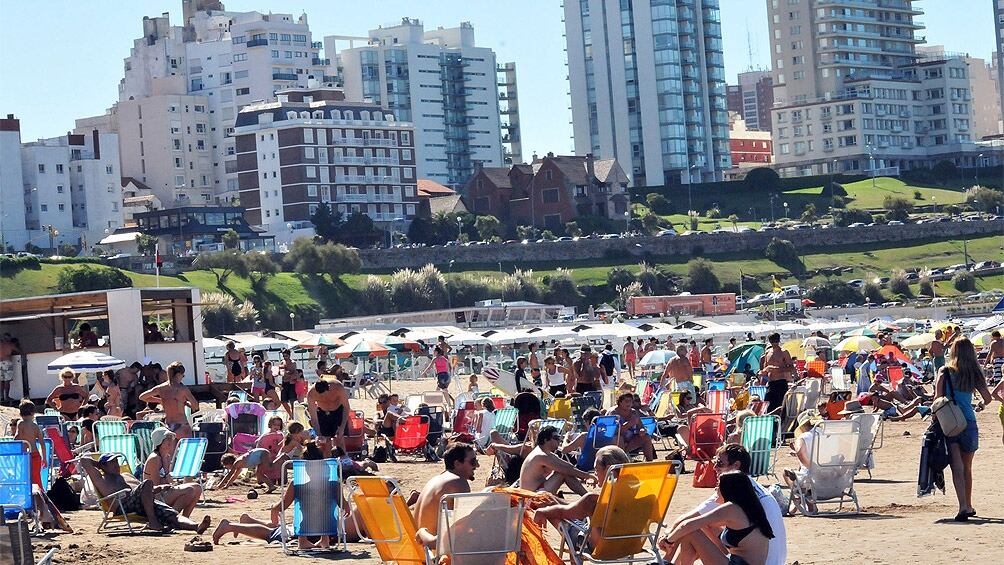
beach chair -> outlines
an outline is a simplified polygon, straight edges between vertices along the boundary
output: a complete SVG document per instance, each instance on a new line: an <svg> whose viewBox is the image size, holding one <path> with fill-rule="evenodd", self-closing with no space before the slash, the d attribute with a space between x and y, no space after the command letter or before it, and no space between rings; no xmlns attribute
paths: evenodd
<svg viewBox="0 0 1004 565"><path fill-rule="evenodd" d="M700 413L693 415L690 419L689 457L693 460L707 462L713 459L719 447L725 443L726 433L725 415L720 413Z"/></svg>
<svg viewBox="0 0 1004 565"><path fill-rule="evenodd" d="M782 405L782 434L792 435L797 422L797 415L807 408L806 399L806 392L805 387L798 386L788 390L785 395Z"/></svg>
<svg viewBox="0 0 1004 565"><path fill-rule="evenodd" d="M559 418L567 420L572 420L573 413L572 408L572 398L555 398L549 407L547 414L549 418Z"/></svg>
<svg viewBox="0 0 1004 565"><path fill-rule="evenodd" d="M344 440L345 450L346 454L356 459L362 459L368 457L368 445L365 433L365 416L364 411L348 411L348 418Z"/></svg>
<svg viewBox="0 0 1004 565"><path fill-rule="evenodd" d="M537 435L539 431L548 427L555 427L562 436L571 430L571 425L568 421L561 419L555 419L549 418L531 421L528 426L526 441L533 445L535 445Z"/></svg>
<svg viewBox="0 0 1004 565"><path fill-rule="evenodd" d="M777 441L780 428L780 418L775 415L760 416L762 415L746 417L743 421L743 430L741 442L750 454L751 458L751 467L749 475L755 478L761 476L776 476L775 469L777 454Z"/></svg>
<svg viewBox="0 0 1004 565"><path fill-rule="evenodd" d="M890 390L895 391L898 386L899 382L904 378L904 371L902 367L898 366L891 366L887 368L887 377L889 380L889 384Z"/></svg>
<svg viewBox="0 0 1004 565"><path fill-rule="evenodd" d="M131 492L129 488L110 493L99 493L88 477L85 481L85 489L96 494L98 507L102 512L102 518L97 529L97 533L107 532L116 533L126 532L130 534L136 533L143 523L147 523L147 518L135 513L127 514L124 509L123 500ZM133 474L133 469L119 457L119 474ZM87 455L96 462L100 456L97 452Z"/></svg>
<svg viewBox="0 0 1004 565"><path fill-rule="evenodd" d="M637 563L661 562L661 554L657 546L660 530L679 479L680 467L676 462L664 461L616 465L610 468L603 480L596 506L586 529L581 522L563 521L558 529L562 539L559 554L567 553L571 564L580 565L586 562L599 563Z"/></svg>
<svg viewBox="0 0 1004 565"><path fill-rule="evenodd" d="M19 522L23 519L33 521L33 530L37 533L41 531L37 512L32 494L30 448L28 442L17 440L1 440L0 445L0 511L4 520L13 520Z"/></svg>
<svg viewBox="0 0 1004 565"><path fill-rule="evenodd" d="M101 444L101 439L106 436L119 435L127 434L127 422L120 420L109 420L111 421L100 420L93 423L93 432L96 450L102 453L103 447Z"/></svg>
<svg viewBox="0 0 1004 565"><path fill-rule="evenodd" d="M600 408L602 403L602 397L600 392L595 395L589 394L571 398L571 404L573 420L577 430L583 430L590 424L582 420L584 412L590 408Z"/></svg>
<svg viewBox="0 0 1004 565"><path fill-rule="evenodd" d="M422 394L414 394L408 395L405 399L405 407L409 413L415 413L423 402L424 398Z"/></svg>
<svg viewBox="0 0 1004 565"><path fill-rule="evenodd" d="M499 433L503 439L510 443L516 441L516 430L518 411L516 408L504 408L506 409L496 410L494 414L495 416L494 425L493 429Z"/></svg>
<svg viewBox="0 0 1004 565"><path fill-rule="evenodd" d="M227 435L231 445L231 449L237 454L242 454L252 449L261 429L261 420L266 412L265 408L260 403L237 403L229 405L224 409L227 415L226 426Z"/></svg>
<svg viewBox="0 0 1004 565"><path fill-rule="evenodd" d="M675 414L674 408L672 404L673 397L673 393L669 391L662 391L658 398L658 402L655 408L652 410L654 415L658 419L663 419L668 418Z"/></svg>
<svg viewBox="0 0 1004 565"><path fill-rule="evenodd" d="M838 413L845 409L844 408L847 402L853 399L853 392L848 390L836 390L831 392L827 400L826 409L827 415L827 419L832 420L840 420L846 417ZM810 403L806 406L812 406Z"/></svg>
<svg viewBox="0 0 1004 565"><path fill-rule="evenodd" d="M512 497L506 493L481 492L471 493L446 494L440 502L436 563L447 557L452 565L504 565L509 556L518 557L520 546L524 509L524 503L522 497L514 503Z"/></svg>
<svg viewBox="0 0 1004 565"><path fill-rule="evenodd" d="M426 450L428 445L427 439L430 425L428 416L418 415L412 415L399 420L393 439L386 439L390 447L389 454L392 461L397 461L397 456L407 454L427 456Z"/></svg>
<svg viewBox="0 0 1004 565"><path fill-rule="evenodd" d="M441 407L446 408L448 405L448 400L445 394L441 391L431 391L429 392L424 392L421 396L424 403L431 407Z"/></svg>
<svg viewBox="0 0 1004 565"><path fill-rule="evenodd" d="M576 467L584 471L591 471L594 467L596 451L602 447L617 444L620 430L620 417L613 415L596 417L590 425L582 448L577 458Z"/></svg>
<svg viewBox="0 0 1004 565"><path fill-rule="evenodd" d="M76 469L76 464L72 462L76 457L72 450L58 430L52 428L48 428L42 431L49 437L46 438L52 447L51 452L55 458L59 463L61 476L68 476L74 473Z"/></svg>
<svg viewBox="0 0 1004 565"><path fill-rule="evenodd" d="M428 451L427 456L430 461L438 460L439 447L442 447L444 441L445 419L446 412L441 405L421 407L416 414L426 416L429 418L429 430L427 436Z"/></svg>
<svg viewBox="0 0 1004 565"><path fill-rule="evenodd" d="M860 438L858 447L857 470L866 470L870 480L872 477L872 469L874 469L875 463L873 454L874 450L881 448L884 443L884 421L879 413L862 413L850 415L849 420L857 422L859 426Z"/></svg>
<svg viewBox="0 0 1004 565"><path fill-rule="evenodd" d="M848 380L848 376L841 367L837 366L831 368L830 378L831 390L850 390L850 384Z"/></svg>
<svg viewBox="0 0 1004 565"><path fill-rule="evenodd" d="M45 408L43 414L43 415L50 416L61 416L61 413L57 410L53 408Z"/></svg>
<svg viewBox="0 0 1004 565"><path fill-rule="evenodd" d="M138 454L141 461L145 461L153 450L152 439L152 433L156 428L164 426L161 422L143 421L135 421L129 428L129 433L134 434L137 438L139 450Z"/></svg>
<svg viewBox="0 0 1004 565"><path fill-rule="evenodd" d="M69 439L66 426L62 416L58 415L39 415L35 417L35 422L46 437L50 437L46 430L53 429L58 431L59 435L64 438L65 442L69 445Z"/></svg>
<svg viewBox="0 0 1004 565"><path fill-rule="evenodd" d="M268 423L273 417L279 417L283 423L282 427L284 431L290 419L287 411L283 409L266 411L259 419L259 428L257 433L259 436L269 432ZM305 428L309 429L310 425L306 425Z"/></svg>
<svg viewBox="0 0 1004 565"><path fill-rule="evenodd" d="M814 431L809 469L805 476L796 480L792 490L792 495L800 512L807 516L820 515L819 506L823 504L838 504L835 514L841 511L845 502L853 502L856 514L861 511L853 483L856 470L860 437L859 422L848 420L841 421L823 421Z"/></svg>
<svg viewBox="0 0 1004 565"><path fill-rule="evenodd" d="M617 389L604 389L602 392L603 399L602 402L602 407L605 409L614 407L616 403Z"/></svg>
<svg viewBox="0 0 1004 565"><path fill-rule="evenodd" d="M179 440L175 453L171 471L171 475L174 480L181 482L188 480L195 480L202 487L203 483L201 470L208 445L208 439L204 437L184 438ZM203 486L203 497L205 490Z"/></svg>
<svg viewBox="0 0 1004 565"><path fill-rule="evenodd" d="M707 391L706 396L707 405L712 413L723 414L728 414L730 411L730 407L729 398L730 394L728 390L723 388L724 389L711 389Z"/></svg>
<svg viewBox="0 0 1004 565"><path fill-rule="evenodd" d="M332 536L330 547L337 549L340 544L342 550L347 550L342 515L342 488L340 476L340 466L337 459L324 459L320 460L294 460L286 462L283 468L283 492L287 485L288 469L292 469L293 502L290 508L280 502L280 524L283 534L281 538L284 553L292 554L297 552L294 538L301 536ZM292 536L286 535L290 527L292 531ZM292 516L287 516L287 510L292 510Z"/></svg>
<svg viewBox="0 0 1004 565"><path fill-rule="evenodd" d="M802 386L805 387L806 394L805 405L806 408L815 408L818 404L822 389L822 378L806 378Z"/></svg>
<svg viewBox="0 0 1004 565"><path fill-rule="evenodd" d="M451 431L456 434L473 434L472 428L474 417L476 410L474 401L470 401L462 405L458 403L458 407L453 417L451 424L452 428Z"/></svg>
<svg viewBox="0 0 1004 565"><path fill-rule="evenodd" d="M139 457L139 449L137 436L133 434L105 435L101 440L101 453L112 453L119 454L124 462L132 469L134 469L141 474L141 461Z"/></svg>
<svg viewBox="0 0 1004 565"><path fill-rule="evenodd" d="M355 508L351 515L356 524L356 530L367 534L360 541L373 543L382 563L395 563L399 565L425 565L429 556L427 550L416 541L417 524L397 482L389 477L367 476L354 476L346 480L349 490L348 499Z"/></svg>
<svg viewBox="0 0 1004 565"><path fill-rule="evenodd" d="M816 359L807 363L806 367L808 378L822 378L826 373L827 364L826 361L820 359Z"/></svg>
<svg viewBox="0 0 1004 565"><path fill-rule="evenodd" d="M762 400L766 399L765 398L767 393L767 385L750 385L749 388L750 397L757 396Z"/></svg>
<svg viewBox="0 0 1004 565"><path fill-rule="evenodd" d="M717 380L712 380L707 383L707 388L708 392L715 391L722 391L726 390L728 384L726 380L716 379Z"/></svg>

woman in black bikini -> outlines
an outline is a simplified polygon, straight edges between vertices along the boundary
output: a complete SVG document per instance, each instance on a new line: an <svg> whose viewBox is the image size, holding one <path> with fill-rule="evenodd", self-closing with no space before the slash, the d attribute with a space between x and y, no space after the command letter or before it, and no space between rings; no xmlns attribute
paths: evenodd
<svg viewBox="0 0 1004 565"><path fill-rule="evenodd" d="M236 344L232 341L228 341L226 345L226 351L224 361L227 368L227 379L228 383L233 383L240 382L244 377L246 358L245 354L236 349Z"/></svg>
<svg viewBox="0 0 1004 565"><path fill-rule="evenodd" d="M769 541L774 535L760 501L747 475L736 471L720 474L717 490L724 504L704 515L681 522L659 545L663 550L672 549L674 545L680 545L680 558L673 563L693 563L696 559L705 565L765 565L767 557ZM709 526L713 528L724 527L719 539L728 552L724 552L703 531Z"/></svg>
<svg viewBox="0 0 1004 565"><path fill-rule="evenodd" d="M81 386L73 381L76 376L72 369L65 368L59 373L59 377L62 384L56 386L45 401L45 405L51 407L55 408L61 413L65 420L75 420L80 409L87 397L87 391Z"/></svg>

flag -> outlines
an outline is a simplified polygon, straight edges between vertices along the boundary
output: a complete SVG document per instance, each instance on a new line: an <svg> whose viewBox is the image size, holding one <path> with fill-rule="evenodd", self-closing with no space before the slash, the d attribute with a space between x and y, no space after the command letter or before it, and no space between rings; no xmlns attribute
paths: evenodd
<svg viewBox="0 0 1004 565"><path fill-rule="evenodd" d="M779 292L782 290L781 285L776 276L772 276L773 290L775 292Z"/></svg>
<svg viewBox="0 0 1004 565"><path fill-rule="evenodd" d="M163 262L161 257L159 253L159 243L155 245L155 260L156 266L158 269L162 267Z"/></svg>

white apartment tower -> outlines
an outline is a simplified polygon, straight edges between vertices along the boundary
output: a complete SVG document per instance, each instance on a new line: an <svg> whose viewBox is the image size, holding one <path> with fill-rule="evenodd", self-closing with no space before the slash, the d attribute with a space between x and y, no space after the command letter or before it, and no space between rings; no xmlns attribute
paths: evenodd
<svg viewBox="0 0 1004 565"><path fill-rule="evenodd" d="M22 198L25 224L31 242L40 247L49 247L50 239L55 246L64 243L90 248L108 234L123 226L121 175L119 164L119 142L116 134L93 130L84 134L70 134L23 144L21 148ZM9 201L4 200L5 209Z"/></svg>
<svg viewBox="0 0 1004 565"><path fill-rule="evenodd" d="M994 24L996 44L996 52L997 56L996 61L997 85L1000 106L999 107L1002 116L1001 131L1004 134L1004 0L992 0L994 11Z"/></svg>
<svg viewBox="0 0 1004 565"><path fill-rule="evenodd" d="M723 172L731 167L719 0L653 0L646 2L610 2L602 0L565 0L564 12L575 151L579 155L591 154L603 158L617 158L636 185L674 185L722 179Z"/></svg>
<svg viewBox="0 0 1004 565"><path fill-rule="evenodd" d="M393 112L398 121L414 123L418 175L455 188L462 186L472 174L477 163L487 167L502 166L503 154L496 57L492 49L475 46L474 29L467 21L455 28L426 30L419 20L406 18L398 25L370 30L368 37L325 36L325 54L335 54L346 97L353 100L368 100ZM513 88L507 91L506 108L516 108L514 66L511 75ZM339 41L349 41L348 48L337 51Z"/></svg>
<svg viewBox="0 0 1004 565"><path fill-rule="evenodd" d="M5 252L11 247L18 250L23 249L29 238L26 222L27 212L24 207L24 189L21 165L21 149L20 124L13 114L8 114L5 119L0 119L0 200L3 204L0 208L0 251Z"/></svg>

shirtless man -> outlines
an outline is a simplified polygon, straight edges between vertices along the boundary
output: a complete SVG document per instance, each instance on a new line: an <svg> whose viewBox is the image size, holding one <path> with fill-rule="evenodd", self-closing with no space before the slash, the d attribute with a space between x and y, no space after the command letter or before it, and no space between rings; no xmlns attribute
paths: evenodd
<svg viewBox="0 0 1004 565"><path fill-rule="evenodd" d="M693 379L693 369L687 357L687 347L682 343L676 347L676 356L667 363L661 378L663 387L667 380L672 380L672 390L690 392L692 396L696 397L696 391Z"/></svg>
<svg viewBox="0 0 1004 565"><path fill-rule="evenodd" d="M991 335L991 341L989 345L989 351L986 359L987 373L990 377L999 377L1004 370L1004 342L1004 338L999 330L994 330Z"/></svg>
<svg viewBox="0 0 1004 565"><path fill-rule="evenodd" d="M537 386L543 386L541 375L541 365L539 356L537 352L538 344L532 341L529 345L528 363L531 376L531 381Z"/></svg>
<svg viewBox="0 0 1004 565"><path fill-rule="evenodd" d="M517 487L532 491L557 493L558 489L563 485L567 485L572 491L581 496L585 494L586 490L583 486L581 480L595 479L594 475L580 470L573 465L555 455L555 451L561 446L561 437L557 428L548 426L538 432L535 448L528 454L521 467Z"/></svg>
<svg viewBox="0 0 1004 565"><path fill-rule="evenodd" d="M637 355L634 342L629 339L627 339L622 349L622 354L629 376L633 380L635 377L635 367L637 360Z"/></svg>
<svg viewBox="0 0 1004 565"><path fill-rule="evenodd" d="M944 333L941 329L937 329L934 333L935 339L931 342L930 349L930 354L933 361L935 374L937 374L945 363L945 346L943 341L944 337Z"/></svg>
<svg viewBox="0 0 1004 565"><path fill-rule="evenodd" d="M634 394L629 392L620 394L617 398L616 405L606 413L618 416L621 422L619 444L625 451L629 453L637 449L641 449L647 462L655 459L655 448L642 423L639 412L634 407Z"/></svg>
<svg viewBox="0 0 1004 565"><path fill-rule="evenodd" d="M125 367L116 371L116 378L122 395L125 413L129 416L134 416L136 408L137 396L136 388L139 383L139 376L143 366L140 362L134 362L129 367Z"/></svg>
<svg viewBox="0 0 1004 565"><path fill-rule="evenodd" d="M784 397L788 389L789 383L794 374L795 365L789 353L780 347L780 333L773 333L767 338L770 346L765 352L761 359L761 376L766 376L768 387L765 400L768 404L767 412L770 412L782 406Z"/></svg>
<svg viewBox="0 0 1004 565"><path fill-rule="evenodd" d="M45 444L43 433L35 421L35 405L28 399L24 399L20 402L19 409L20 419L17 424L14 439L26 442L29 446L31 482L44 490L46 489L41 480L41 470L44 457L39 451L39 446Z"/></svg>
<svg viewBox="0 0 1004 565"><path fill-rule="evenodd" d="M419 529L416 536L419 542L431 547L435 547L441 501L444 495L471 492L470 484L475 478L474 474L479 465L474 445L458 442L450 445L443 454L445 468L444 472L431 478L422 489L416 502L414 513L416 524Z"/></svg>
<svg viewBox="0 0 1004 565"><path fill-rule="evenodd" d="M10 391L10 385L14 378L14 371L13 354L21 355L21 352L16 341L12 337L10 333L4 333L0 341L0 403L5 404L11 402Z"/></svg>
<svg viewBox="0 0 1004 565"><path fill-rule="evenodd" d="M181 383L185 373L185 367L179 362L174 362L167 367L168 382L156 386L140 395L139 400L143 402L161 404L165 415L164 422L168 429L176 434L179 439L191 437L192 431L184 410L186 406L190 407L193 413L199 410L199 404L187 387Z"/></svg>
<svg viewBox="0 0 1004 565"><path fill-rule="evenodd" d="M713 339L708 337L704 342L703 346L700 351L701 364L706 375L711 375L714 371L714 365L712 357L713 349L712 351Z"/></svg>
<svg viewBox="0 0 1004 565"><path fill-rule="evenodd" d="M342 383L336 380L319 379L308 392L306 399L307 410L312 428L316 431L318 444L326 458L330 456L333 445L344 449L344 437L347 427L349 407L348 394Z"/></svg>
<svg viewBox="0 0 1004 565"><path fill-rule="evenodd" d="M78 463L90 479L100 497L125 489L130 491L121 499L125 514L139 514L147 519L147 529L158 531L168 528L180 530L194 531L202 535L208 528L212 519L208 514L198 524L180 514L169 505L155 498L154 485L150 480L139 481L131 474L121 475L118 454L103 454L96 462L88 457L81 458Z"/></svg>
<svg viewBox="0 0 1004 565"><path fill-rule="evenodd" d="M170 473L178 439L176 434L162 427L152 431L151 438L152 451L146 460L143 469L144 479L151 481L154 486L155 499L164 502L186 517L190 517L201 497L203 490L201 486L195 483L187 483L179 485L175 485Z"/></svg>
<svg viewBox="0 0 1004 565"><path fill-rule="evenodd" d="M282 359L279 363L278 367L281 378L281 391L280 400L283 407L288 413L291 419L293 416L293 402L297 400L296 389L296 383L298 376L298 370L295 363L291 358L291 351L285 348L282 352Z"/></svg>

